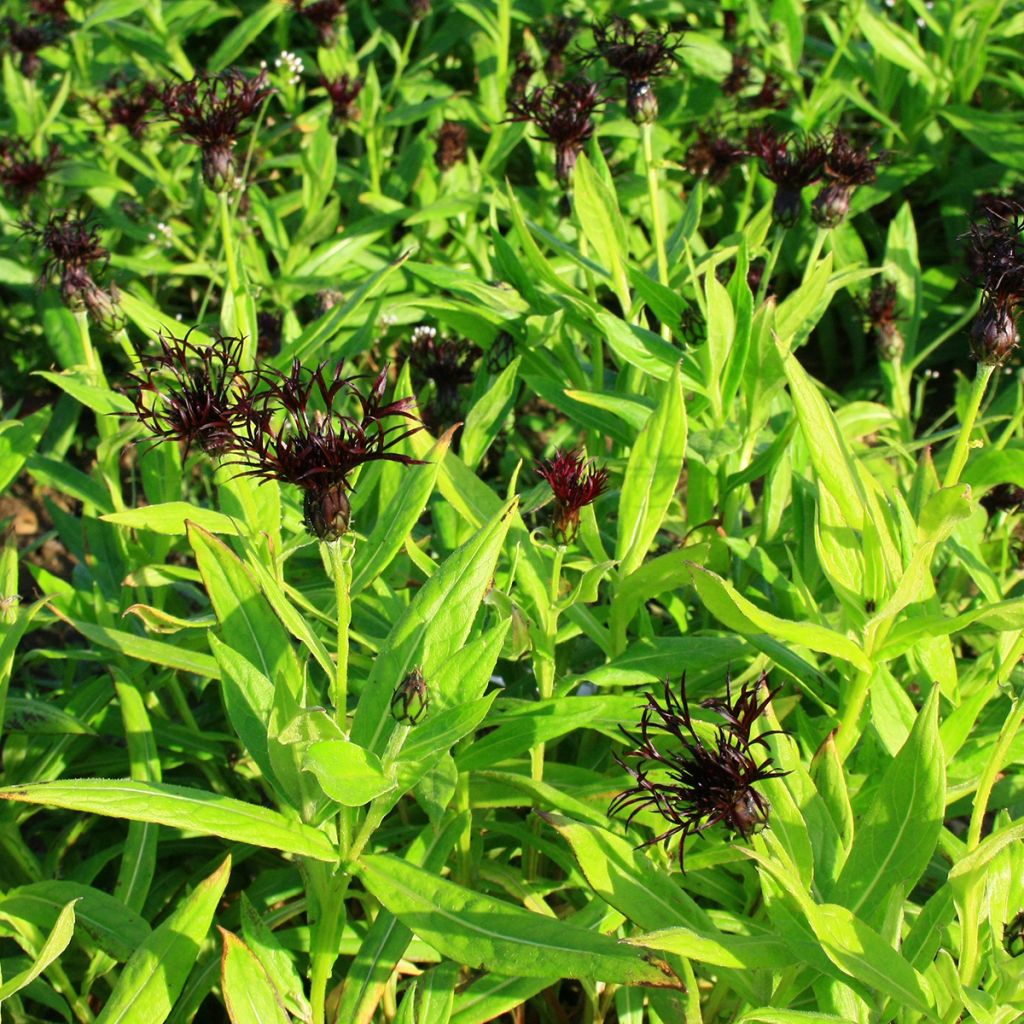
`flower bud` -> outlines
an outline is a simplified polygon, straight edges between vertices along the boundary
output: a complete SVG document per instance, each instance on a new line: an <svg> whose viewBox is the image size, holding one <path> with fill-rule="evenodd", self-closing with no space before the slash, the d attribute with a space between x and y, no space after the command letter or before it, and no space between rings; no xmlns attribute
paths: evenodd
<svg viewBox="0 0 1024 1024"><path fill-rule="evenodd" d="M821 228L832 229L838 226L844 221L849 210L852 187L836 184L830 184L823 187L812 203L811 215L815 223Z"/></svg>
<svg viewBox="0 0 1024 1024"><path fill-rule="evenodd" d="M338 540L348 532L351 512L350 502L343 483L337 483L322 487L310 488L305 491L303 508L305 524L310 533L317 537L320 541L331 542Z"/></svg>
<svg viewBox="0 0 1024 1024"><path fill-rule="evenodd" d="M892 362L901 358L905 348L904 339L901 332L895 324L890 324L878 328L876 338L879 357L886 362Z"/></svg>
<svg viewBox="0 0 1024 1024"><path fill-rule="evenodd" d="M972 353L979 362L987 365L1000 366L1006 361L1020 340L1011 305L987 300L983 304L970 329L970 342Z"/></svg>
<svg viewBox="0 0 1024 1024"><path fill-rule="evenodd" d="M90 286L83 291L82 300L92 322L107 333L113 334L125 327L126 319L120 305L120 296L116 285L112 283L108 291L90 281Z"/></svg>
<svg viewBox="0 0 1024 1024"><path fill-rule="evenodd" d="M649 81L645 80L631 81L627 83L627 109L630 117L636 124L649 124L655 122L658 116L659 109L657 97Z"/></svg>
<svg viewBox="0 0 1024 1024"><path fill-rule="evenodd" d="M217 193L230 192L236 185L238 179L235 168L234 158L230 146L213 145L203 148L202 167L203 178L208 188Z"/></svg>
<svg viewBox="0 0 1024 1024"><path fill-rule="evenodd" d="M392 715L397 722L412 726L419 722L428 709L430 701L427 685L421 669L417 667L403 679L395 690L390 703Z"/></svg>

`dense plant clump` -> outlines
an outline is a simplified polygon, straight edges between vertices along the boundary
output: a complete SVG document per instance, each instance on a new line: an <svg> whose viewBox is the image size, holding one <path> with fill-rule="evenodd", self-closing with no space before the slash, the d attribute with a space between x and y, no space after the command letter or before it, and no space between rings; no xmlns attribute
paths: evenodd
<svg viewBox="0 0 1024 1024"><path fill-rule="evenodd" d="M549 0L288 0L158 4L11 0L0 16L0 875L0 1013L5 1021L148 1024L899 1024L1024 1021L1024 401L1019 322L1024 300L1024 143L1020 134L1019 9L990 4L557 4Z"/></svg>

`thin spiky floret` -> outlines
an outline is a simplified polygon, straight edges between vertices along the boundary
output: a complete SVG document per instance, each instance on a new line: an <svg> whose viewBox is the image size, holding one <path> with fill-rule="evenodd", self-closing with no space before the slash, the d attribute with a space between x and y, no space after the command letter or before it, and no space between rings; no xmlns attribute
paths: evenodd
<svg viewBox="0 0 1024 1024"><path fill-rule="evenodd" d="M127 376L135 388L132 398L137 418L156 439L184 441L186 454L194 444L210 455L222 454L230 448L236 432L248 414L253 394L254 376L241 371L242 339L215 334L209 345L200 345L190 340L192 328L182 338L160 332L157 336L160 352L143 358L141 368Z"/></svg>
<svg viewBox="0 0 1024 1024"><path fill-rule="evenodd" d="M685 840L689 835L700 834L719 823L746 838L766 826L771 807L766 797L753 787L764 780L781 777L788 773L774 770L770 755L759 759L753 748L758 745L767 746L766 737L779 730L770 730L752 738L752 727L765 711L775 691L769 691L765 673L755 683L745 685L734 701L727 681L727 697L706 699L701 706L721 716L725 723L716 727L714 743L705 742L695 731L688 704L684 674L679 698L666 681L663 702L648 692L637 735L621 729L634 748L615 759L635 783L612 800L608 813L627 811L627 827L642 810L656 812L669 827L639 845L643 847L663 842L667 846L678 835L680 868L684 869ZM672 743L675 749L663 750L659 732Z"/></svg>

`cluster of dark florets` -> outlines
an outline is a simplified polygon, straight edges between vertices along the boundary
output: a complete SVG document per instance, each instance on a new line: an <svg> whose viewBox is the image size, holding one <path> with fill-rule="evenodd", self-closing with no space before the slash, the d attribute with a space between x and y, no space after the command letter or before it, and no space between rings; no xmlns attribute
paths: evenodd
<svg viewBox="0 0 1024 1024"><path fill-rule="evenodd" d="M312 535L323 541L335 541L349 529L351 477L363 463L385 460L408 464L418 461L393 449L420 428L411 397L386 403L387 369L372 377L345 374L341 363L330 371L325 362L310 370L295 361L287 374L268 368L242 371L242 339L215 335L209 345L199 346L187 336L159 335L160 353L144 360L142 368L130 376L137 418L156 439L182 441L187 449L193 445L239 469L242 475L296 485L303 491L305 524Z"/></svg>
<svg viewBox="0 0 1024 1024"><path fill-rule="evenodd" d="M42 155L34 154L29 143L20 138L0 137L0 185L8 197L23 204L33 194L38 191L50 173L61 159L60 146L53 142Z"/></svg>
<svg viewBox="0 0 1024 1024"><path fill-rule="evenodd" d="M554 510L551 520L551 534L559 544L566 544L574 540L579 529L581 510L595 501L607 489L608 473L605 468L598 468L579 451L558 451L550 462L540 464L535 472L550 485L554 498Z"/></svg>
<svg viewBox="0 0 1024 1024"><path fill-rule="evenodd" d="M603 103L596 84L585 78L580 77L536 88L526 97L510 102L509 108L509 121L530 122L541 131L540 139L554 143L556 151L555 171L558 181L564 187L568 186L578 157L587 141L592 137L595 129L593 115Z"/></svg>
<svg viewBox="0 0 1024 1024"><path fill-rule="evenodd" d="M539 29L538 36L546 52L544 70L549 80L560 78L565 71L565 56L576 35L580 28L580 18L560 14L552 17Z"/></svg>
<svg viewBox="0 0 1024 1024"><path fill-rule="evenodd" d="M437 168L443 172L449 170L457 164L465 162L468 154L468 130L462 123L451 121L444 121L436 137L437 148L435 154L435 161Z"/></svg>
<svg viewBox="0 0 1024 1024"><path fill-rule="evenodd" d="M325 89L330 99L332 108L332 115L335 121L341 124L358 119L359 115L357 101L364 84L362 80L352 78L347 74L343 74L334 80L321 75L320 82L321 86Z"/></svg>
<svg viewBox="0 0 1024 1024"><path fill-rule="evenodd" d="M598 23L593 28L594 48L583 57L587 61L603 60L613 73L626 81L628 115L637 123L650 123L657 119L658 103L651 81L666 74L678 61L678 52L681 44L679 36L652 29L636 30L623 18L614 18L605 24Z"/></svg>
<svg viewBox="0 0 1024 1024"><path fill-rule="evenodd" d="M434 385L434 401L424 409L424 414L431 426L439 427L451 423L459 413L459 389L475 380L475 366L482 353L478 346L464 339L439 336L436 328L421 324L412 333L409 350L409 360L414 380L419 386Z"/></svg>
<svg viewBox="0 0 1024 1024"><path fill-rule="evenodd" d="M771 126L759 125L749 130L745 144L746 152L759 160L762 173L777 186L772 213L777 224L787 228L796 223L802 208L802 190L824 179L826 183L812 203L812 218L822 228L833 228L845 220L854 188L875 180L878 165L883 157L853 145L848 135L838 128L828 137L808 136L800 137L790 134L781 134Z"/></svg>
<svg viewBox="0 0 1024 1024"><path fill-rule="evenodd" d="M318 32L321 45L325 47L333 46L337 40L337 24L346 11L346 3L342 0L318 0L308 3L303 0L292 0L293 10L312 25Z"/></svg>
<svg viewBox="0 0 1024 1024"><path fill-rule="evenodd" d="M96 325L109 332L119 330L125 322L119 305L119 292L112 282L107 290L97 284L96 275L105 268L109 258L108 250L101 243L98 230L87 217L76 212L51 215L42 225L26 221L21 225L25 235L39 245L45 253L40 283L58 279L62 299L66 306L74 312L86 311Z"/></svg>
<svg viewBox="0 0 1024 1024"><path fill-rule="evenodd" d="M684 675L679 698L666 681L663 702L648 692L637 736L623 728L623 733L633 746L622 758L615 758L635 783L612 800L609 812L628 811L627 826L642 811L654 812L670 826L640 845L668 844L678 835L680 868L684 866L685 839L688 835L699 834L719 823L746 839L767 824L770 802L754 786L765 780L788 774L773 769L770 756L759 756L754 747L767 747L766 738L773 730L752 737L753 726L766 710L774 691L769 691L764 673L754 684L745 685L734 701L727 681L727 697L704 700L700 706L719 715L725 721L716 727L712 743L701 738L695 731L688 703Z"/></svg>
<svg viewBox="0 0 1024 1024"><path fill-rule="evenodd" d="M66 21L66 11L62 20L37 10L28 22L20 22L11 17L5 18L2 24L2 40L6 49L17 56L20 70L28 78L35 78L41 66L39 51L55 43L62 33L62 21Z"/></svg>
<svg viewBox="0 0 1024 1024"><path fill-rule="evenodd" d="M238 187L240 181L235 164L233 149L242 130L243 122L259 110L272 91L267 84L266 70L251 78L234 69L217 75L200 74L189 81L166 85L160 97L164 113L190 141L201 148L204 182L216 193Z"/></svg>
<svg viewBox="0 0 1024 1024"><path fill-rule="evenodd" d="M121 126L136 140L142 139L149 123L149 115L160 98L161 92L160 86L153 82L142 80L122 84L116 81L108 84L106 104L92 104L108 127Z"/></svg>
<svg viewBox="0 0 1024 1024"><path fill-rule="evenodd" d="M898 296L896 285L891 280L871 289L865 305L865 324L874 332L879 354L884 361L892 361L901 357L904 350L904 340L899 327Z"/></svg>
<svg viewBox="0 0 1024 1024"><path fill-rule="evenodd" d="M1017 316L1024 294L1024 206L1011 199L1002 198L989 203L980 220L972 224L967 234L967 261L970 280L982 290L982 302L970 333L972 351L977 361L991 365L1002 365L1019 343Z"/></svg>

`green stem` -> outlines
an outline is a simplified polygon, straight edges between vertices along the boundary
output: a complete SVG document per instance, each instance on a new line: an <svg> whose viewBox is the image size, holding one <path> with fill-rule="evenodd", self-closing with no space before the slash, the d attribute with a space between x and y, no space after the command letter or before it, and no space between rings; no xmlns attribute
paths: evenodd
<svg viewBox="0 0 1024 1024"><path fill-rule="evenodd" d="M755 301L755 309L761 305L766 297L769 285L782 248L786 233L786 228L776 225L774 233L773 241L762 276Z"/></svg>
<svg viewBox="0 0 1024 1024"><path fill-rule="evenodd" d="M226 192L219 192L218 197L221 231L228 282L237 333L243 340L244 351L243 362L245 366L252 366L255 356L255 343L245 303L246 297L242 292L229 197Z"/></svg>
<svg viewBox="0 0 1024 1024"><path fill-rule="evenodd" d="M806 281L812 271L820 256L825 242L829 234L829 229L825 228L818 228L809 258L805 266L803 280Z"/></svg>
<svg viewBox="0 0 1024 1024"><path fill-rule="evenodd" d="M349 882L348 875L340 875L325 880L326 892L322 891L318 894L317 903L318 916L311 930L311 943L310 1002L312 1013L312 1024L326 1024L326 1002L327 988L340 948L340 941L344 929L345 913L345 899Z"/></svg>
<svg viewBox="0 0 1024 1024"><path fill-rule="evenodd" d="M872 672L860 671L853 679L845 706L840 717L840 721L835 738L836 750L840 761L844 762L852 751L860 735L858 723L869 692Z"/></svg>
<svg viewBox="0 0 1024 1024"><path fill-rule="evenodd" d="M943 480L943 487L951 487L957 484L967 460L970 438L990 379L995 369L995 365L979 364L952 458Z"/></svg>
<svg viewBox="0 0 1024 1024"><path fill-rule="evenodd" d="M338 540L324 544L335 588L337 615L337 646L336 667L331 694L331 702L335 708L338 725L347 733L347 693L349 650L349 629L351 621L351 601L352 563L354 545L349 535Z"/></svg>
<svg viewBox="0 0 1024 1024"><path fill-rule="evenodd" d="M659 282L667 286L669 281L664 226L662 221L657 171L654 163L653 150L653 123L645 123L641 127L644 160L651 213L651 220Z"/></svg>
<svg viewBox="0 0 1024 1024"><path fill-rule="evenodd" d="M1007 758L1009 749L1024 721L1024 700L1017 696L1013 701L994 748L981 776L975 796L966 842L967 852L971 852L979 845L984 817L987 812L988 804L996 778ZM1024 631L1018 637L1000 667L997 677L997 683L1006 680L1024 653Z"/></svg>

